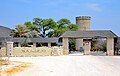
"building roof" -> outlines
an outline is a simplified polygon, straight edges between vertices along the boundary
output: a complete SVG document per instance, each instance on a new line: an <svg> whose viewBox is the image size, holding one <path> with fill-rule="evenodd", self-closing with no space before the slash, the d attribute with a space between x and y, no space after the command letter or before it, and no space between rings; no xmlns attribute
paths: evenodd
<svg viewBox="0 0 120 76"><path fill-rule="evenodd" d="M2 26L0 26L0 37L10 37L10 34L12 30L9 28Z"/></svg>
<svg viewBox="0 0 120 76"><path fill-rule="evenodd" d="M15 42L25 42L23 41L30 42L34 42L47 43L57 43L58 42L58 38L13 38L12 41Z"/></svg>
<svg viewBox="0 0 120 76"><path fill-rule="evenodd" d="M0 42L3 42L12 41L12 37L0 37Z"/></svg>
<svg viewBox="0 0 120 76"><path fill-rule="evenodd" d="M120 37L118 37L117 39L117 43L118 41L120 44Z"/></svg>
<svg viewBox="0 0 120 76"><path fill-rule="evenodd" d="M88 38L101 37L105 38L110 37L117 37L117 35L110 30L89 30L87 31L69 31L64 33L61 37L65 38L63 37L74 38Z"/></svg>
<svg viewBox="0 0 120 76"><path fill-rule="evenodd" d="M26 40L28 42L35 42L46 43L50 43L48 42L53 43L57 43L58 42L58 38L41 38L43 37L35 38L13 38L10 36L12 29L2 26L0 26L0 42L12 41L15 42L22 42Z"/></svg>

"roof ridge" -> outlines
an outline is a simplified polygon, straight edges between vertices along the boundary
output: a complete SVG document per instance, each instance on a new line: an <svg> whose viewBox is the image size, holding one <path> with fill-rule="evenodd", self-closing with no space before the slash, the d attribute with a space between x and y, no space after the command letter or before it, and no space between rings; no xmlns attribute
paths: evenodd
<svg viewBox="0 0 120 76"><path fill-rule="evenodd" d="M77 30L80 31L112 31L110 30Z"/></svg>
<svg viewBox="0 0 120 76"><path fill-rule="evenodd" d="M13 29L3 26L0 25L0 27L6 28L11 30Z"/></svg>

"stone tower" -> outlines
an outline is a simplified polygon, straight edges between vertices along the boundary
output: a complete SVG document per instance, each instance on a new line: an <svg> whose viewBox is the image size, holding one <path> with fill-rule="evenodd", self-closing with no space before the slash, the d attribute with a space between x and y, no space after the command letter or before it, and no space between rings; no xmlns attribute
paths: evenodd
<svg viewBox="0 0 120 76"><path fill-rule="evenodd" d="M80 29L78 29L79 32L79 30L85 31L90 30L90 23L91 17L89 16L78 16L80 17L76 17L76 24L80 26ZM76 50L80 50L80 46L81 47L85 48L83 44L84 44L83 39L82 38L78 38L77 40L76 38Z"/></svg>
<svg viewBox="0 0 120 76"><path fill-rule="evenodd" d="M79 25L80 25L80 29L78 30L90 30L90 23L91 17L89 16L78 16L80 17L76 17L76 24Z"/></svg>

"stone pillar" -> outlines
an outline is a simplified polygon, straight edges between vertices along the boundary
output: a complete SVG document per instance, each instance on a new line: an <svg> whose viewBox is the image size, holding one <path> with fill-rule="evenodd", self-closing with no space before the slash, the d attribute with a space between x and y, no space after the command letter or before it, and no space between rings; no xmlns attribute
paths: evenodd
<svg viewBox="0 0 120 76"><path fill-rule="evenodd" d="M114 55L114 38L107 38L107 55L111 56Z"/></svg>
<svg viewBox="0 0 120 76"><path fill-rule="evenodd" d="M76 39L76 50L78 50L79 52L81 46L82 48L83 46L83 39Z"/></svg>
<svg viewBox="0 0 120 76"><path fill-rule="evenodd" d="M50 48L51 47L51 43L48 43L48 47Z"/></svg>
<svg viewBox="0 0 120 76"><path fill-rule="evenodd" d="M21 47L21 43L18 43L18 47Z"/></svg>
<svg viewBox="0 0 120 76"><path fill-rule="evenodd" d="M33 47L36 47L36 43L33 43Z"/></svg>
<svg viewBox="0 0 120 76"><path fill-rule="evenodd" d="M6 42L6 47L7 55L8 57L13 56L13 42Z"/></svg>
<svg viewBox="0 0 120 76"><path fill-rule="evenodd" d="M85 42L84 43L84 54L86 55L90 55L91 51L90 53L91 47L91 42L89 41Z"/></svg>
<svg viewBox="0 0 120 76"><path fill-rule="evenodd" d="M63 38L63 53L64 55L68 55L69 53L69 43L67 42L69 42L68 39L69 38Z"/></svg>

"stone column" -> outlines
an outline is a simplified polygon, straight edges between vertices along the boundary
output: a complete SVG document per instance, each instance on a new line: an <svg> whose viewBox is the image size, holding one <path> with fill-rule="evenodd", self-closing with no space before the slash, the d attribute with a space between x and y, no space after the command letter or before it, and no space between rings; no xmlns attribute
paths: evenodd
<svg viewBox="0 0 120 76"><path fill-rule="evenodd" d="M48 47L50 48L51 47L51 43L48 43Z"/></svg>
<svg viewBox="0 0 120 76"><path fill-rule="evenodd" d="M84 54L86 55L90 55L91 51L90 53L91 46L91 42L89 41L88 41L84 43Z"/></svg>
<svg viewBox="0 0 120 76"><path fill-rule="evenodd" d="M33 47L36 47L36 43L33 43Z"/></svg>
<svg viewBox="0 0 120 76"><path fill-rule="evenodd" d="M80 47L83 47L83 39L76 39L76 50L80 50Z"/></svg>
<svg viewBox="0 0 120 76"><path fill-rule="evenodd" d="M18 43L18 47L21 47L21 43Z"/></svg>
<svg viewBox="0 0 120 76"><path fill-rule="evenodd" d="M114 38L107 38L107 55L111 56L114 55Z"/></svg>
<svg viewBox="0 0 120 76"><path fill-rule="evenodd" d="M13 56L13 42L6 42L6 47L7 55L8 57Z"/></svg>
<svg viewBox="0 0 120 76"><path fill-rule="evenodd" d="M68 55L69 53L69 43L67 42L69 42L68 39L69 38L63 38L63 53L64 55Z"/></svg>

